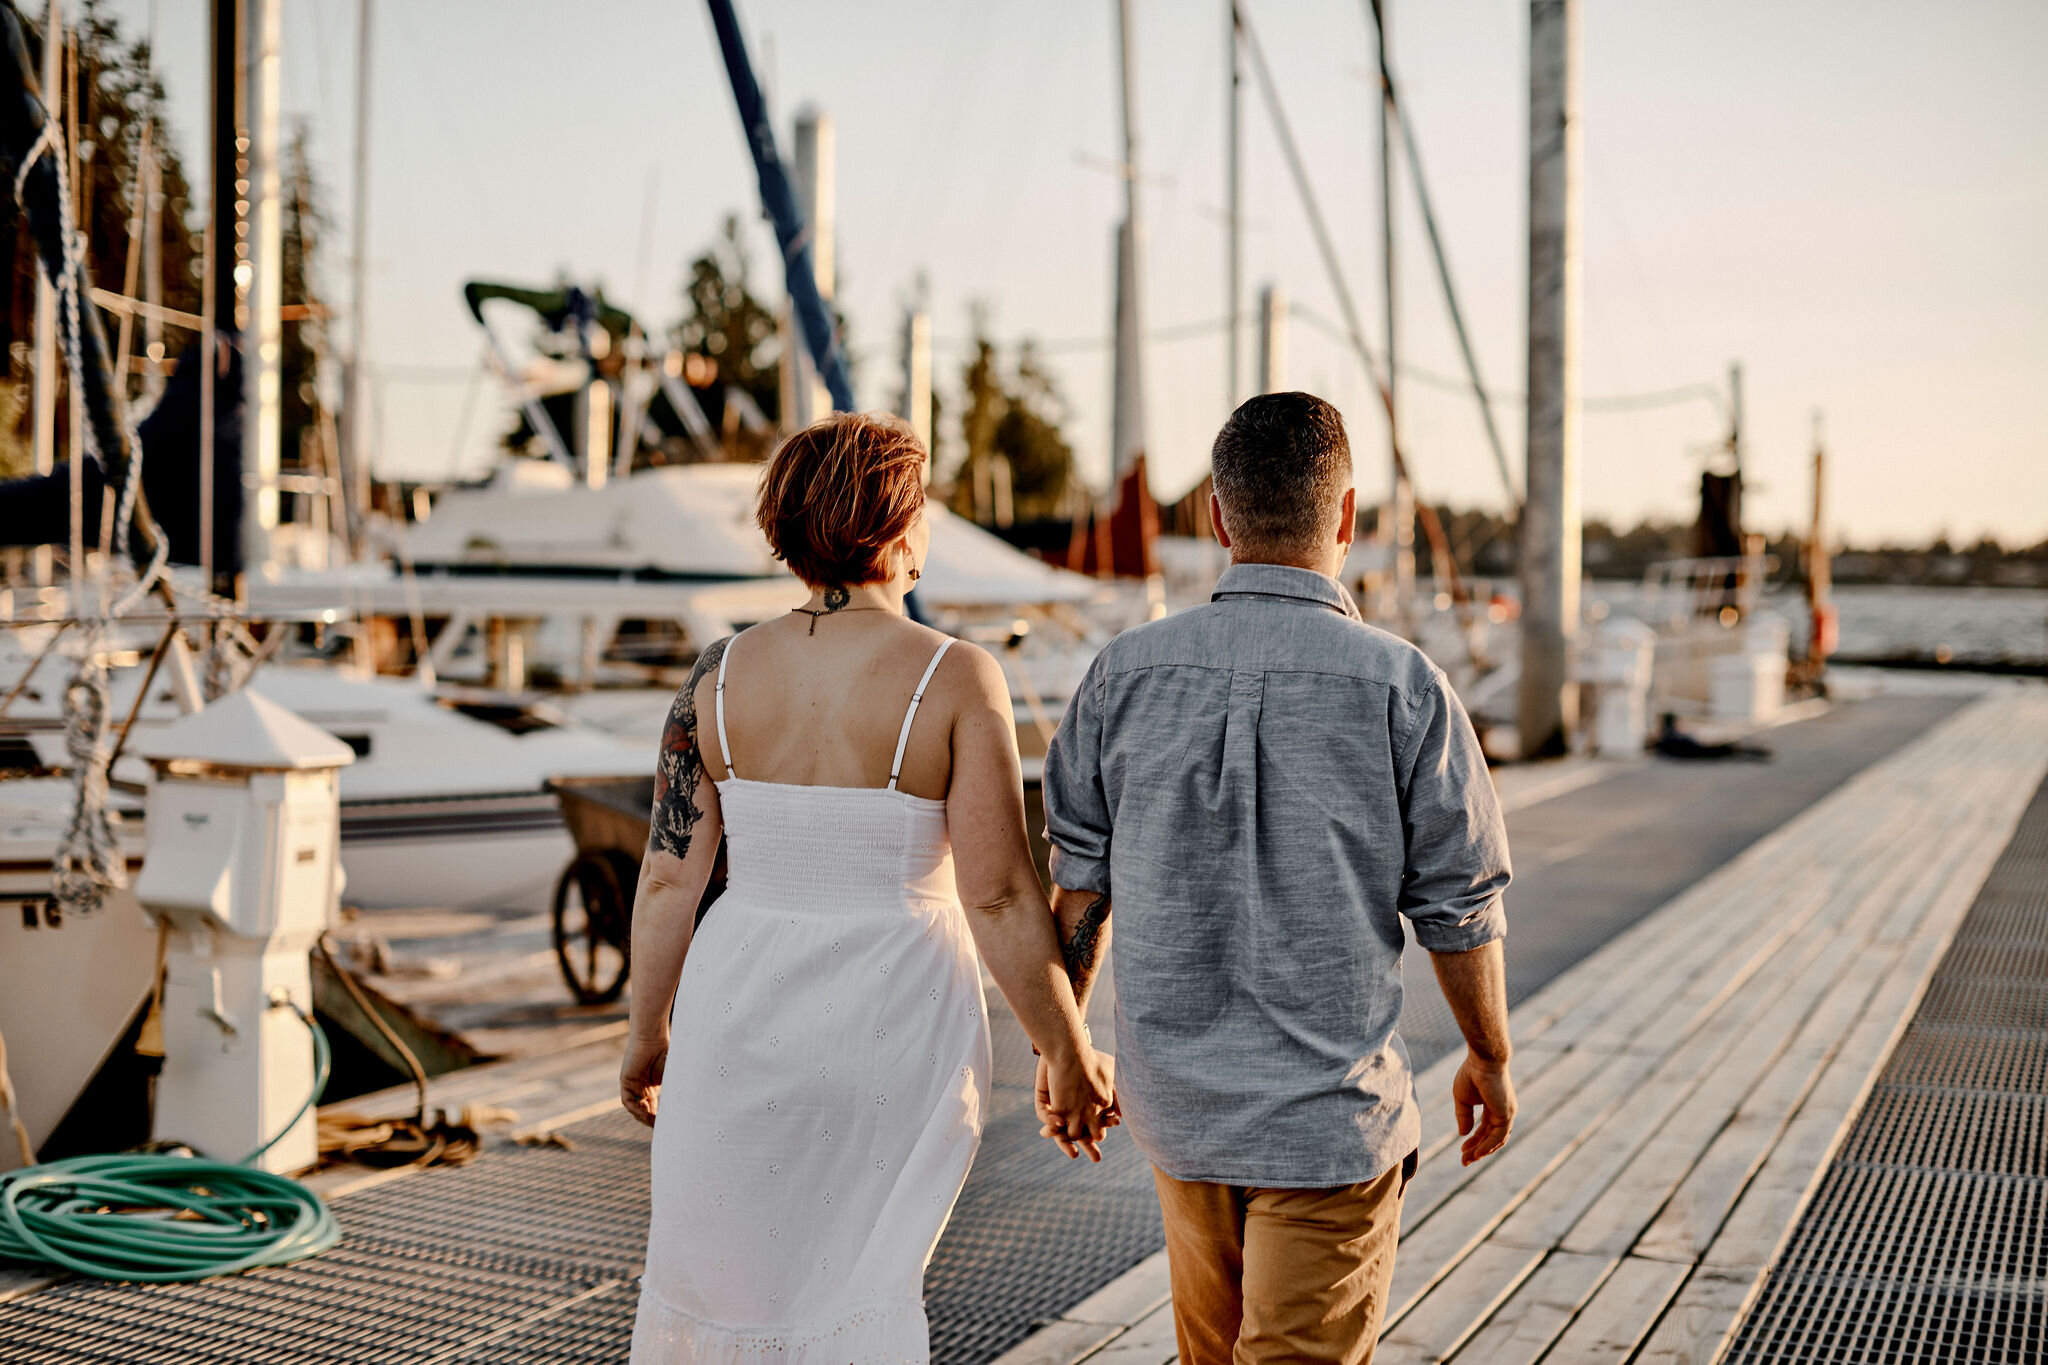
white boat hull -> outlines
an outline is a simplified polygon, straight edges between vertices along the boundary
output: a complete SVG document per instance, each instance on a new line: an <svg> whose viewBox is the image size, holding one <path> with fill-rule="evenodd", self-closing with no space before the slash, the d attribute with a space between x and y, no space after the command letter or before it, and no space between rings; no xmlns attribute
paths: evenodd
<svg viewBox="0 0 2048 1365"><path fill-rule="evenodd" d="M342 855L347 879L343 903L375 909L418 909L543 908L550 904L554 883L576 852L551 793L529 792L415 800L343 802Z"/></svg>
<svg viewBox="0 0 2048 1365"><path fill-rule="evenodd" d="M33 1144L44 1144L138 1013L149 990L156 954L157 931L128 890L115 891L95 914L53 916L50 907L50 863L70 793L69 783L44 780L8 782L0 808L0 1029L22 1119ZM122 827L121 840L129 855L130 883L142 863L139 821ZM20 1164L15 1142L0 1138L0 1171Z"/></svg>

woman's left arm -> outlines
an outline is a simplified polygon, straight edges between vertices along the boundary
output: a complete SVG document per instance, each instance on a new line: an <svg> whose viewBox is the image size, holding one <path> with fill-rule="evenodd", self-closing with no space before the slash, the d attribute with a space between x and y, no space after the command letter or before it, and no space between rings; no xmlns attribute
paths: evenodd
<svg viewBox="0 0 2048 1365"><path fill-rule="evenodd" d="M999 664L985 650L955 651L972 661L961 701L952 734L952 770L947 801L948 828L954 854L956 887L982 959L1030 1039L1046 1059L1042 1117L1071 1157L1076 1144L1100 1161L1098 1142L1114 1121L1113 1078L1109 1060L1092 1049L1062 956L1058 933L1030 853L1014 726L1007 684Z"/></svg>
<svg viewBox="0 0 2048 1365"><path fill-rule="evenodd" d="M697 698L700 683L716 668L727 642L722 640L705 650L670 711L658 757L650 835L635 893L631 942L632 981L629 1043L621 1074L621 1100L634 1119L651 1126L655 1119L668 1047L670 1011L694 929L697 908L713 871L722 834L722 816L716 789L705 771L698 739Z"/></svg>

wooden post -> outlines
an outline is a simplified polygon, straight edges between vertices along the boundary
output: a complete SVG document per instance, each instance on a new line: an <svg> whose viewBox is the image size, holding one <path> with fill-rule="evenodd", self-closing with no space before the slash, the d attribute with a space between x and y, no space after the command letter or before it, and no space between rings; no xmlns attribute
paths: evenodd
<svg viewBox="0 0 2048 1365"><path fill-rule="evenodd" d="M1581 539L1577 463L1579 239L1577 204L1580 143L1577 66L1579 21L1577 0L1532 0L1530 38L1529 239L1526 509L1521 523L1522 659L1518 701L1521 752L1525 758L1562 753L1569 748L1577 699L1570 668L1578 618Z"/></svg>
<svg viewBox="0 0 2048 1365"><path fill-rule="evenodd" d="M1825 462L1824 422L1822 413L1817 409L1813 415L1812 490L1811 517L1806 548L1806 583L1811 629L1808 653L1809 666L1819 666L1834 651L1835 623L1831 597L1831 557L1824 520Z"/></svg>

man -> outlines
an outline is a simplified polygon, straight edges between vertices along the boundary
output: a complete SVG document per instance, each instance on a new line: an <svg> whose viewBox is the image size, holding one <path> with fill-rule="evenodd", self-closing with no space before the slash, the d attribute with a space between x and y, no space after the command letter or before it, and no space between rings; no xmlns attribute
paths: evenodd
<svg viewBox="0 0 2048 1365"><path fill-rule="evenodd" d="M1356 507L1347 437L1336 409L1307 393L1256 396L1235 411L1214 444L1212 520L1232 559L1210 603L1121 634L1096 658L1045 759L1044 796L1058 919L1071 973L1083 998L1105 955L1113 906L1119 1099L1125 1123L1153 1166L1165 1223L1180 1359L1194 1365L1250 1360L1368 1361L1386 1305L1403 1191L1415 1168L1421 1130L1408 1055L1398 1035L1404 916L1431 960L1469 1047L1453 1087L1467 1164L1500 1148L1514 1119L1502 954L1509 861L1501 814L1472 727L1442 672L1409 643L1363 624L1337 575L1352 541Z"/></svg>

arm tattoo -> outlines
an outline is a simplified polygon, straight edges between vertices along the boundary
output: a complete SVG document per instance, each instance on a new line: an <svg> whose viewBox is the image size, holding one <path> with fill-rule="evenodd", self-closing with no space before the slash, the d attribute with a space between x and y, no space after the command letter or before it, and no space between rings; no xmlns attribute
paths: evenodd
<svg viewBox="0 0 2048 1365"><path fill-rule="evenodd" d="M1082 912L1071 935L1062 946L1064 965L1077 994L1084 992L1099 966L1102 930L1108 919L1110 908L1110 898L1106 893L1096 897Z"/></svg>
<svg viewBox="0 0 2048 1365"><path fill-rule="evenodd" d="M702 813L695 799L705 771L697 736L696 691L703 677L716 670L730 639L718 640L703 651L671 707L658 754L651 819L650 846L680 859L688 855L694 828Z"/></svg>

